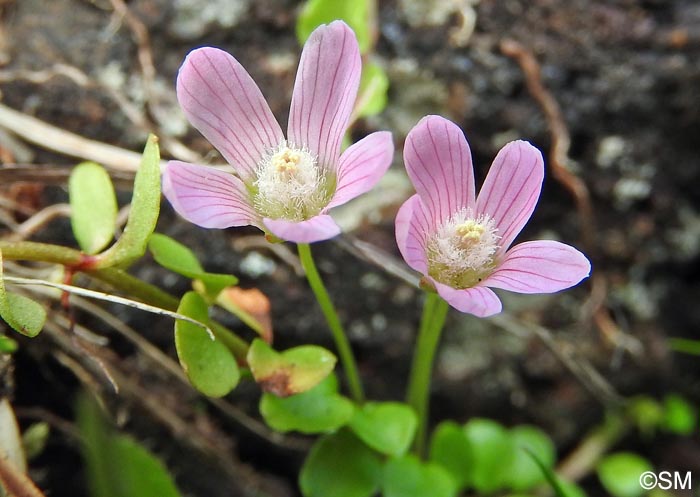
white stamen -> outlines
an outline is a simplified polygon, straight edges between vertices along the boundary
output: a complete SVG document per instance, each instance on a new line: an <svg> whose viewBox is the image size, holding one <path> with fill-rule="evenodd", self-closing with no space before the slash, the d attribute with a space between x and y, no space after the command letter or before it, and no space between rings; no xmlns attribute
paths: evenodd
<svg viewBox="0 0 700 497"><path fill-rule="evenodd" d="M316 156L305 148L298 148L283 141L279 146L268 153L258 165L256 172L257 178L253 184L256 189L253 199L255 208L261 215L274 219L284 219L292 221L301 221L318 214L329 201L331 193L329 186L328 174L319 167Z"/></svg>
<svg viewBox="0 0 700 497"><path fill-rule="evenodd" d="M427 250L429 273L436 281L449 285L455 288L468 288L475 285L490 273L495 265L494 256L499 247L498 242L497 228L493 219L487 215L483 214L475 218L470 209L462 209L443 222L432 236L428 239Z"/></svg>

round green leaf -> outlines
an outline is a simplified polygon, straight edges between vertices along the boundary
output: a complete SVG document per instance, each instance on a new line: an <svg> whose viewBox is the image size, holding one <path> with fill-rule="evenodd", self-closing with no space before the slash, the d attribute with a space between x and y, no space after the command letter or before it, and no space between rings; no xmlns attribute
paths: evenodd
<svg viewBox="0 0 700 497"><path fill-rule="evenodd" d="M175 343L178 357L182 366L193 386L206 395L212 397L220 397L229 393L237 384L240 378L240 373L235 358L227 347L218 340L212 340L204 329L190 322L178 320L175 324ZM208 320L207 306L201 296L194 292L188 292L183 297L178 308L178 312L206 324Z"/></svg>
<svg viewBox="0 0 700 497"><path fill-rule="evenodd" d="M653 469L651 465L647 460L636 454L627 452L619 452L605 457L599 462L596 469L599 479L607 491L615 497L638 497L642 495L646 492L642 487L640 483L640 476L644 473Z"/></svg>
<svg viewBox="0 0 700 497"><path fill-rule="evenodd" d="M19 294L9 293L2 291L0 297L0 316L16 331L28 337L35 337L41 331L46 320L46 312L42 306L29 298Z"/></svg>
<svg viewBox="0 0 700 497"><path fill-rule="evenodd" d="M259 408L262 416L270 427L279 432L297 431L310 434L315 433L326 433L334 431L347 423L353 415L354 409L352 402L337 393L337 380L334 375L330 375L317 386L305 392L291 396L282 398L269 393L264 393L261 399Z"/></svg>
<svg viewBox="0 0 700 497"><path fill-rule="evenodd" d="M356 411L350 422L349 426L361 440L374 449L385 454L396 456L404 454L409 447L414 437L417 425L417 418L413 410L407 405L396 402L386 402L382 403L368 402Z"/></svg>
<svg viewBox="0 0 700 497"><path fill-rule="evenodd" d="M335 434L323 437L315 444L303 465L300 477L300 487L304 497L372 497L378 489L381 478L381 460L379 456L365 445L347 430L342 430Z"/></svg>
<svg viewBox="0 0 700 497"><path fill-rule="evenodd" d="M510 488L516 491L523 491L528 490L545 480L545 476L537 463L533 460L533 456L537 458L544 467L552 468L556 459L556 453L553 443L545 433L536 427L524 425L511 429L510 434L515 449L510 470Z"/></svg>
<svg viewBox="0 0 700 497"><path fill-rule="evenodd" d="M670 394L665 397L663 404L664 414L662 424L663 428L667 431L681 435L690 435L695 430L696 424L696 412L692 405L682 397L676 394Z"/></svg>
<svg viewBox="0 0 700 497"><path fill-rule="evenodd" d="M93 162L83 162L74 168L69 179L69 199L71 207L71 222L73 233L81 249L88 254L96 254L107 246L114 236L116 223L117 209L116 195L109 175L103 167Z"/></svg>
<svg viewBox="0 0 700 497"><path fill-rule="evenodd" d="M472 473L474 456L472 452L472 447L463 428L454 422L447 421L438 425L432 436L430 448L430 460L440 465L450 473L460 489L464 488L470 484L472 480Z"/></svg>
<svg viewBox="0 0 700 497"><path fill-rule="evenodd" d="M321 347L312 345L295 347L280 353L273 350L264 340L255 339L248 350L247 361L254 377L264 391L283 397L300 393L307 391L317 385L331 373L336 363L336 357L329 351Z"/></svg>
<svg viewBox="0 0 700 497"><path fill-rule="evenodd" d="M448 471L439 465L431 462L423 463L414 455L407 455L402 457L389 460L386 465L384 470L382 486L384 497L451 497L456 495L457 489L455 482Z"/></svg>
<svg viewBox="0 0 700 497"><path fill-rule="evenodd" d="M474 457L472 473L472 484L479 492L488 493L507 487L510 478L509 471L514 451L512 440L505 428L496 422L488 419L474 418L464 425L464 430L472 450Z"/></svg>

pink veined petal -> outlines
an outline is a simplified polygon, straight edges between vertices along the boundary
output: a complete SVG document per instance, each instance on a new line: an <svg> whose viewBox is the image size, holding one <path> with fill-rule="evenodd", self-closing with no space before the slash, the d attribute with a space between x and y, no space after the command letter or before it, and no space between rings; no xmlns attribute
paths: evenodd
<svg viewBox="0 0 700 497"><path fill-rule="evenodd" d="M407 200L404 203L398 211L395 223L395 230L397 245L406 263L413 269L425 275L428 273L426 250L427 238L432 229L432 222L424 205L419 195L415 194Z"/></svg>
<svg viewBox="0 0 700 497"><path fill-rule="evenodd" d="M532 241L515 245L505 254L505 258L494 272L480 284L521 293L552 293L571 287L577 284L583 279L589 276L591 267L589 260L578 250L568 245L555 241Z"/></svg>
<svg viewBox="0 0 700 497"><path fill-rule="evenodd" d="M502 309L502 303L496 294L488 288L480 286L464 289L456 289L440 283L434 282L438 294L453 307L461 312L472 314L478 317L488 317L499 313Z"/></svg>
<svg viewBox="0 0 700 497"><path fill-rule="evenodd" d="M188 119L221 153L228 162L237 170L245 182L253 179L256 166L266 152L280 144L284 139L283 133L260 90L251 77L235 58L220 49L204 47L189 53L180 69L177 80L177 92L178 100Z"/></svg>
<svg viewBox="0 0 700 497"><path fill-rule="evenodd" d="M223 228L249 225L260 226L260 219L250 204L247 191L241 180L233 175L208 167L176 161L169 161L163 174L162 185L164 194L178 214L194 224L207 228Z"/></svg>
<svg viewBox="0 0 700 497"><path fill-rule="evenodd" d="M445 118L433 115L424 117L409 133L404 144L404 159L409 176L416 190L429 210L433 219L437 223L444 221L462 208L475 208L475 193L474 178L471 154L466 138L458 126Z"/></svg>
<svg viewBox="0 0 700 497"><path fill-rule="evenodd" d="M541 152L529 143L524 141L513 141L504 146L496 156L476 201L477 214L487 214L493 218L498 228L499 242L500 247L498 254L503 254L508 248L530 218L539 198L544 175L544 166Z"/></svg>
<svg viewBox="0 0 700 497"><path fill-rule="evenodd" d="M336 191L327 208L331 208L342 204L370 190L380 180L391 164L394 150L391 132L376 132L367 136L350 147L340 156L338 166Z"/></svg>
<svg viewBox="0 0 700 497"><path fill-rule="evenodd" d="M343 21L335 21L327 25L322 25L312 33L303 48L292 97L288 128L288 139L296 147L306 147L312 152L318 154L318 160L321 167L335 168L340 152L341 141L346 130L358 91L361 68L361 62L358 44L354 33Z"/></svg>
<svg viewBox="0 0 700 497"><path fill-rule="evenodd" d="M308 220L297 222L283 220L279 219L275 220L266 217L263 221L266 228L274 235L280 239L297 243L311 243L326 240L337 236L341 231L339 227L329 215L318 215Z"/></svg>

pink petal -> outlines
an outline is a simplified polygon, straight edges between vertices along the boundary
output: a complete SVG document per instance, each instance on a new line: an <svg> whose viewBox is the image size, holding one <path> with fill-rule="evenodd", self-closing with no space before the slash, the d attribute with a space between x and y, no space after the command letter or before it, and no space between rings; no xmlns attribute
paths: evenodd
<svg viewBox="0 0 700 497"><path fill-rule="evenodd" d="M308 220L299 222L288 221L279 219L275 220L268 218L264 218L265 227L274 235L280 239L297 243L311 243L326 240L334 237L340 234L341 230L332 218L327 215L318 215Z"/></svg>
<svg viewBox="0 0 700 497"><path fill-rule="evenodd" d="M428 234L431 232L432 222L428 215L427 210L418 194L415 194L406 201L401 207L398 212L395 223L395 229L397 245L404 259L409 266L415 270L425 275L428 271L426 253L426 246Z"/></svg>
<svg viewBox="0 0 700 497"><path fill-rule="evenodd" d="M482 286L478 286L460 290L435 282L434 284L439 295L453 307L461 312L472 314L478 317L487 317L501 312L502 308L501 302L497 295L490 289Z"/></svg>
<svg viewBox="0 0 700 497"><path fill-rule="evenodd" d="M541 152L526 141L515 141L507 144L500 150L495 159L477 199L477 214L489 214L494 219L499 231L500 241L499 255L504 253L529 219L539 198L544 174L544 166Z"/></svg>
<svg viewBox="0 0 700 497"><path fill-rule="evenodd" d="M245 186L240 179L233 175L208 167L176 161L169 161L163 174L163 193L178 214L193 223L206 228L223 228L249 225L260 226L259 218L252 207Z"/></svg>
<svg viewBox="0 0 700 497"><path fill-rule="evenodd" d="M406 139L404 147L404 158L408 174L416 190L429 210L432 218L437 223L444 221L452 214L463 208L475 208L475 189L471 153L464 134L456 124L439 116L426 116L411 130Z"/></svg>
<svg viewBox="0 0 700 497"><path fill-rule="evenodd" d="M575 285L590 274L591 265L587 258L580 252L571 246L555 241L533 241L516 245L506 253L505 258L495 271L481 283L485 285L521 293L550 293L559 291Z"/></svg>
<svg viewBox="0 0 700 497"><path fill-rule="evenodd" d="M394 150L391 132L376 132L367 136L347 149L340 157L338 167L336 192L327 208L331 208L344 203L368 191L380 180L391 164Z"/></svg>
<svg viewBox="0 0 700 497"><path fill-rule="evenodd" d="M258 86L236 59L226 52L215 48L205 47L190 52L179 71L177 82L177 94L179 102L189 120L221 153L232 166L237 169L245 182L253 178L256 165L268 150L279 145L284 138L282 132Z"/></svg>
<svg viewBox="0 0 700 497"><path fill-rule="evenodd" d="M289 141L297 147L305 147L317 154L320 166L334 168L340 153L341 141L346 130L358 91L361 68L361 62L358 44L354 33L343 21L334 21L315 30L304 45L294 87L289 118L288 133Z"/></svg>

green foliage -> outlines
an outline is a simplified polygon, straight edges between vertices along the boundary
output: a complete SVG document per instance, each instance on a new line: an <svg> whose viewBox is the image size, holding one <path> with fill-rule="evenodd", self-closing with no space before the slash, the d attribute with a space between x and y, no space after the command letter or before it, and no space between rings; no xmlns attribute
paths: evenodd
<svg viewBox="0 0 700 497"><path fill-rule="evenodd" d="M195 255L188 247L165 235L154 233L149 238L148 247L156 262L167 269L192 279L199 280L203 283L206 289L206 295L213 300L224 288L237 284L238 280L234 275L218 274L205 272Z"/></svg>
<svg viewBox="0 0 700 497"><path fill-rule="evenodd" d="M627 412L632 421L644 435L651 436L655 432L662 422L664 414L663 409L657 400L646 396L641 396L631 399L627 407Z"/></svg>
<svg viewBox="0 0 700 497"><path fill-rule="evenodd" d="M69 179L69 196L71 208L71 223L74 235L81 249L88 254L96 254L105 248L113 238L115 230L117 213L117 203L114 188L107 171L101 166L93 162L83 162L74 168Z"/></svg>
<svg viewBox="0 0 700 497"><path fill-rule="evenodd" d="M510 477L508 470L514 458L514 447L513 442L506 429L496 422L488 419L474 418L465 424L464 429L474 457L472 473L472 485L480 492L489 493L504 488L508 485Z"/></svg>
<svg viewBox="0 0 700 497"><path fill-rule="evenodd" d="M300 486L304 497L371 497L377 492L382 478L382 463L381 458L358 439L349 430L342 430L337 433L325 436L316 442L305 462L300 475Z"/></svg>
<svg viewBox="0 0 700 497"><path fill-rule="evenodd" d="M0 251L0 317L11 327L16 331L28 337L34 337L41 331L46 321L46 312L42 306L36 302L22 295L7 292L5 288L3 280L2 254ZM4 343L8 348L12 349L12 343L7 341Z"/></svg>
<svg viewBox="0 0 700 497"><path fill-rule="evenodd" d="M375 63L370 62L363 65L361 79L357 99L353 113L354 119L380 114L383 111L387 104L389 84L389 79L386 73L382 67Z"/></svg>
<svg viewBox="0 0 700 497"><path fill-rule="evenodd" d="M329 375L335 366L337 359L331 352L319 346L312 345L295 347L280 353L275 351L264 341L260 339L255 339L249 348L247 360L254 378L261 386L264 391L283 397L308 391Z"/></svg>
<svg viewBox="0 0 700 497"><path fill-rule="evenodd" d="M235 358L227 347L218 340L213 340L202 327L186 321L178 320L175 324L175 344L180 363L194 387L204 394L211 397L220 397L226 395L237 385L240 378L240 373ZM200 295L194 292L188 292L183 296L177 312L203 323L208 322L208 307Z"/></svg>
<svg viewBox="0 0 700 497"><path fill-rule="evenodd" d="M465 488L472 482L472 471L474 459L473 449L462 426L450 421L446 421L437 426L432 436L430 447L430 454L429 459L439 464L447 470L451 474L459 489Z"/></svg>
<svg viewBox="0 0 700 497"><path fill-rule="evenodd" d="M664 398L663 405L663 412L662 427L667 431L681 435L690 435L695 431L697 417L696 410L682 397L676 394L669 394Z"/></svg>
<svg viewBox="0 0 700 497"><path fill-rule="evenodd" d="M370 30L370 0L308 0L297 20L296 29L297 38L301 44L305 42L316 27L326 24L338 19L342 19L352 28L356 35L361 53L366 53L371 45Z"/></svg>
<svg viewBox="0 0 700 497"><path fill-rule="evenodd" d="M614 497L638 497L644 494L645 492L640 483L640 476L644 473L653 469L651 465L647 460L636 454L627 452L621 452L609 455L600 460L596 468L597 473L601 483L610 494Z"/></svg>
<svg viewBox="0 0 700 497"><path fill-rule="evenodd" d="M0 336L0 353L4 353L9 354L13 353L17 350L18 346L17 342L11 338L1 335Z"/></svg>
<svg viewBox="0 0 700 497"><path fill-rule="evenodd" d="M516 491L525 491L544 481L545 475L540 467L553 468L556 458L555 448L549 437L541 430L532 426L522 425L513 428L510 432L510 436L514 445L515 449L510 471L510 488Z"/></svg>
<svg viewBox="0 0 700 497"><path fill-rule="evenodd" d="M383 497L452 497L456 495L457 489L455 482L448 471L439 465L431 462L421 462L415 455L409 455L398 458L390 459L385 466L382 483Z"/></svg>
<svg viewBox="0 0 700 497"><path fill-rule="evenodd" d="M166 467L156 457L129 437L113 433L112 429L108 426L95 402L86 396L81 396L78 402L78 425L83 441L83 456L85 460L89 487L91 497L181 497Z"/></svg>
<svg viewBox="0 0 700 497"><path fill-rule="evenodd" d="M692 355L700 355L700 340L687 339L683 338L669 338L668 342L669 348L675 351Z"/></svg>
<svg viewBox="0 0 700 497"><path fill-rule="evenodd" d="M283 398L269 393L264 393L261 399L259 408L262 415L268 425L275 430L280 432L297 431L310 434L315 433L326 433L334 431L348 423L354 414L354 406L351 401L337 393L338 388L336 376L331 374L317 386L303 393Z"/></svg>
<svg viewBox="0 0 700 497"><path fill-rule="evenodd" d="M38 456L45 448L50 432L49 423L41 421L30 425L22 434L22 444L24 448L25 455L28 460Z"/></svg>
<svg viewBox="0 0 700 497"><path fill-rule="evenodd" d="M368 402L354 412L355 414L348 425L359 438L372 448L384 454L396 456L403 455L409 447L415 435L417 424L417 418L415 412L408 405L395 402Z"/></svg>
<svg viewBox="0 0 700 497"><path fill-rule="evenodd" d="M155 228L159 213L161 195L160 178L160 157L157 137L150 135L146 144L139 169L136 174L129 216L123 233L116 243L100 255L96 267L101 268L119 265L127 265L139 258L145 253L149 237Z"/></svg>

